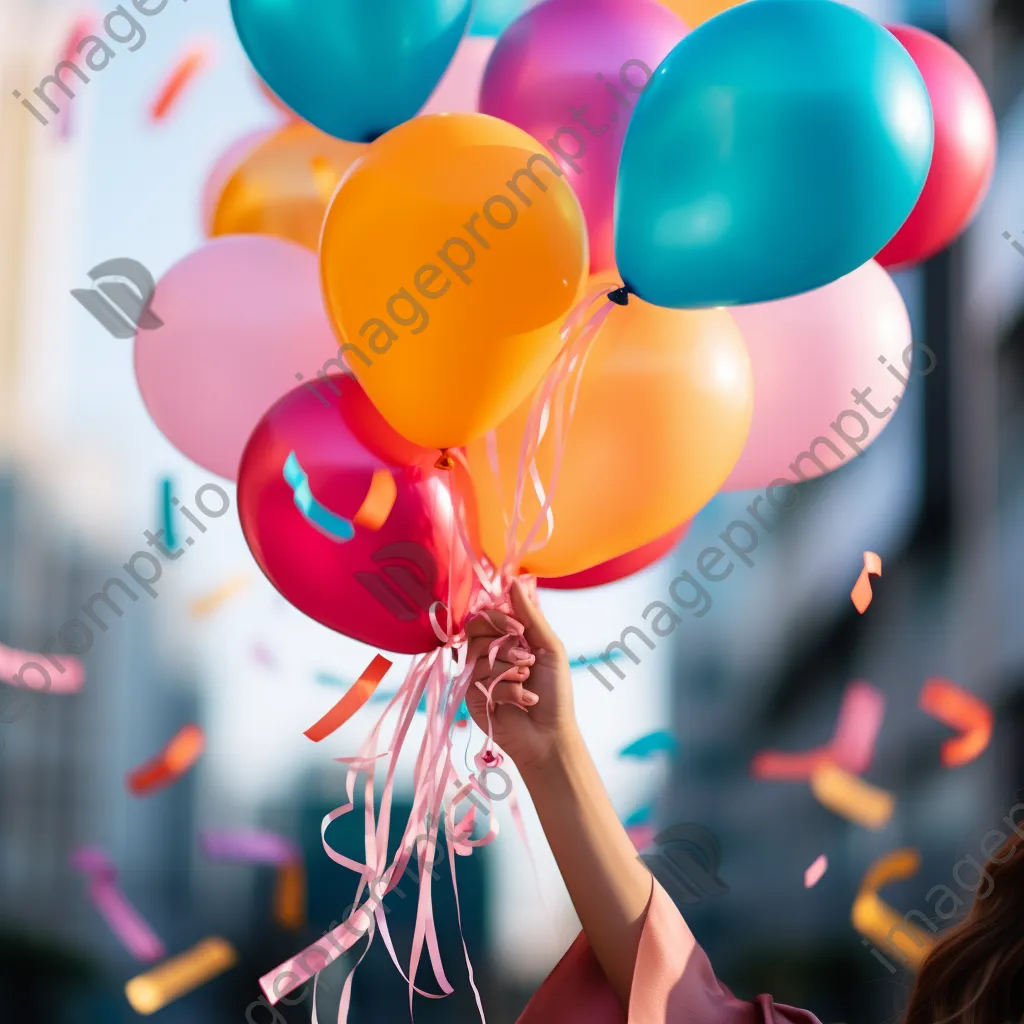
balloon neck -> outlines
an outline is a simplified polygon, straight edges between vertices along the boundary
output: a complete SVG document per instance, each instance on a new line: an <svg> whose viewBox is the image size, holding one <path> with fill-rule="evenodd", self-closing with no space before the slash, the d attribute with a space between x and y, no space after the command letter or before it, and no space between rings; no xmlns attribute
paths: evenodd
<svg viewBox="0 0 1024 1024"><path fill-rule="evenodd" d="M448 453L448 449L440 449L440 455L434 465L439 470L450 470L454 469L455 463L453 458Z"/></svg>
<svg viewBox="0 0 1024 1024"><path fill-rule="evenodd" d="M636 294L628 284L624 284L619 288L615 289L608 294L609 301L621 306L628 306L628 299L630 294Z"/></svg>

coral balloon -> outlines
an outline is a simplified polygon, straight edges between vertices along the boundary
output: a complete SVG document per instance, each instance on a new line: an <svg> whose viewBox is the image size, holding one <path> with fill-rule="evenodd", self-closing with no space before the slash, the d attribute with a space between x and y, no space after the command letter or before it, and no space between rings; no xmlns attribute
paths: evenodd
<svg viewBox="0 0 1024 1024"><path fill-rule="evenodd" d="M320 232L330 199L341 177L368 148L365 144L351 143L331 137L304 123L296 122L280 128L245 157L223 188L214 213L211 233L215 236L233 234L254 234L269 235L294 242L314 251L318 249Z"/></svg>
<svg viewBox="0 0 1024 1024"><path fill-rule="evenodd" d="M869 260L896 234L920 197L931 161L933 125L925 82L907 52L886 29L859 11L831 0L749 0L718 15L684 38L664 60L634 109L622 151L616 197L616 262L624 282L644 300L666 307L695 308L772 301L816 288L847 274Z"/></svg>
<svg viewBox="0 0 1024 1024"><path fill-rule="evenodd" d="M213 219L217 204L227 183L245 158L257 148L260 144L273 135L276 129L261 129L247 134L236 140L217 158L208 175L201 194L200 210L204 234L209 237L212 231Z"/></svg>
<svg viewBox="0 0 1024 1024"><path fill-rule="evenodd" d="M439 643L427 614L433 601L447 602L451 583L453 626L460 629L471 593L471 568L459 540L449 553L453 532L451 500L443 472L389 463L369 451L349 429L341 410L345 394L332 394L326 406L301 385L274 404L258 424L246 446L239 469L238 506L244 536L260 568L282 596L306 615L338 632L372 646L399 653L413 654L433 650ZM374 530L359 523L357 514L371 490L375 474L391 475L394 499L384 523ZM387 432L387 425L379 421L373 432ZM438 609L438 620L447 623L443 609ZM455 570L449 581L449 555Z"/></svg>
<svg viewBox="0 0 1024 1024"><path fill-rule="evenodd" d="M934 153L923 192L905 224L875 258L884 267L905 268L925 260L952 242L970 222L985 196L994 173L997 145L996 121L989 97L973 69L951 46L926 31L908 26L887 26L912 57L928 89L935 125Z"/></svg>
<svg viewBox="0 0 1024 1024"><path fill-rule="evenodd" d="M463 41L447 71L421 113L426 114L437 113L478 112L481 85L485 69L495 44L494 39L483 37L467 37Z"/></svg>
<svg viewBox="0 0 1024 1024"><path fill-rule="evenodd" d="M281 0L231 0L231 12L240 41L255 70L279 99L308 122L331 135L354 142L369 142L415 115L424 105L449 65L468 26L473 0Z"/></svg>
<svg viewBox="0 0 1024 1024"><path fill-rule="evenodd" d="M725 10L737 5L742 0L660 0L664 5L676 13L686 24L689 28L693 29Z"/></svg>
<svg viewBox="0 0 1024 1024"><path fill-rule="evenodd" d="M561 173L534 139L514 126L478 113L417 116L376 141L344 178L328 211L321 241L321 270L327 310L344 343L345 361L391 426L418 445L441 449L462 446L499 424L533 389L561 347L560 326L580 292L588 260L585 228L579 203Z"/></svg>
<svg viewBox="0 0 1024 1024"><path fill-rule="evenodd" d="M666 555L681 541L688 531L690 524L689 520L665 535L648 544L584 571L564 577L554 578L538 578L537 585L541 588L571 590L591 588L624 579L652 565Z"/></svg>
<svg viewBox="0 0 1024 1024"><path fill-rule="evenodd" d="M586 217L591 251L591 268L595 271L614 267L614 197L619 158L634 103L660 62L686 34L686 26L656 0L546 0L523 14L501 35L486 70L480 96L480 110L517 125L544 142L579 197Z"/></svg>
<svg viewBox="0 0 1024 1024"><path fill-rule="evenodd" d="M844 439L854 436L845 452L866 448L880 434L901 398L912 355L911 323L899 290L883 268L871 261L852 273L817 290L771 303L739 307L730 311L747 344L754 375L754 416L747 445L724 487L727 491L762 487L780 478L813 479L844 463ZM897 378L887 366L896 367Z"/></svg>
<svg viewBox="0 0 1024 1024"><path fill-rule="evenodd" d="M691 518L717 492L743 450L752 413L753 383L749 358L739 330L725 310L681 312L654 307L633 297L625 308L616 308L601 327L587 357L552 504L554 529L546 543L524 556L521 569L541 577L563 577L586 570L657 540ZM485 440L467 446L469 469L475 485L480 537L486 555L498 565L505 555L506 515L511 519L520 450L529 407L528 401L496 429L500 482L494 478ZM535 459L541 482L551 481L555 430L547 431ZM521 545L540 508L532 486L523 493L523 520L517 540ZM595 276L591 283L611 287L617 280L613 273Z"/></svg>
<svg viewBox="0 0 1024 1024"><path fill-rule="evenodd" d="M323 310L315 255L299 246L276 239L252 235L214 239L172 266L156 286L151 306L164 324L157 329L137 332L134 348L135 371L142 398L157 427L179 451L206 469L233 480L248 436L269 406L294 386L297 371L311 377L336 351L336 343Z"/></svg>

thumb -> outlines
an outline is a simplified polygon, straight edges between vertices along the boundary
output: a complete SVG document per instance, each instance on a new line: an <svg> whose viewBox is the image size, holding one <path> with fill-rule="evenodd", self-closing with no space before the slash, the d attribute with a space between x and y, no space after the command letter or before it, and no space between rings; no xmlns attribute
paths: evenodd
<svg viewBox="0 0 1024 1024"><path fill-rule="evenodd" d="M527 642L533 650L542 649L553 652L559 650L560 642L538 606L529 596L519 580L514 580L510 589L510 596L514 617L524 625L524 635Z"/></svg>

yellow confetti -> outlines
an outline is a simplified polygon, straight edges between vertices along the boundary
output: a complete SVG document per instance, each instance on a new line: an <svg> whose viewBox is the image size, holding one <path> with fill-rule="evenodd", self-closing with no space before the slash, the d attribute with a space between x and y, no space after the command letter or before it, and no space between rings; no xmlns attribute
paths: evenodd
<svg viewBox="0 0 1024 1024"><path fill-rule="evenodd" d="M291 930L299 930L306 922L306 882L304 865L300 862L286 862L278 868L274 900L274 918L281 927Z"/></svg>
<svg viewBox="0 0 1024 1024"><path fill-rule="evenodd" d="M811 789L816 799L825 807L855 823L871 829L881 829L890 821L895 808L895 797L890 793L872 785L833 764L826 763L816 767L811 776Z"/></svg>
<svg viewBox="0 0 1024 1024"><path fill-rule="evenodd" d="M219 609L222 604L248 586L251 581L250 575L240 575L230 579L222 586L216 590L192 602L190 612L193 618L201 618L209 615Z"/></svg>
<svg viewBox="0 0 1024 1024"><path fill-rule="evenodd" d="M230 943L220 937L210 937L155 968L128 981L125 986L125 994L132 1008L141 1015L153 1014L234 966L238 961L238 955Z"/></svg>

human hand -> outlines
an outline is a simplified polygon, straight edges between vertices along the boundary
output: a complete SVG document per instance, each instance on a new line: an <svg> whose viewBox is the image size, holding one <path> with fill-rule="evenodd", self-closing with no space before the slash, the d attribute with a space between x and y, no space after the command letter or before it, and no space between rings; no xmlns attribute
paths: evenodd
<svg viewBox="0 0 1024 1024"><path fill-rule="evenodd" d="M490 726L493 739L524 774L542 764L576 733L570 667L566 652L539 609L517 580L511 586L512 618L524 627L523 637L529 646L528 651L514 635L499 648L493 669L488 664L488 646L497 638L514 629L505 628L511 617L500 611L491 609L487 614L474 617L465 626L469 641L466 664L475 663L471 677L473 682L466 696L467 707L475 723L484 731L488 731L487 691L492 681L505 674L506 678L496 684L491 692Z"/></svg>

